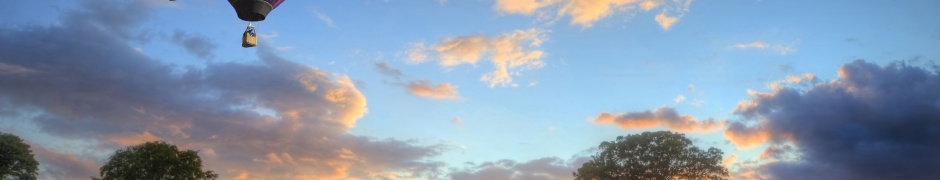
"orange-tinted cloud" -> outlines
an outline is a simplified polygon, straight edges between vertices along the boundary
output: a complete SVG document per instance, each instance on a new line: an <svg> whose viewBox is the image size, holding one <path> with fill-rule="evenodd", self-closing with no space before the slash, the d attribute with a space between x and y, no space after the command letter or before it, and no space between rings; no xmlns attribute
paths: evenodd
<svg viewBox="0 0 940 180"><path fill-rule="evenodd" d="M483 57L484 53L488 53L491 47L486 37L481 35L470 35L472 36L451 37L443 39L432 48L438 53L439 63L442 67L451 67L463 64L475 64Z"/></svg>
<svg viewBox="0 0 940 180"><path fill-rule="evenodd" d="M731 167L731 165L738 161L738 157L737 155L732 153L722 161L722 165L726 167Z"/></svg>
<svg viewBox="0 0 940 180"><path fill-rule="evenodd" d="M124 146L130 146L152 141L160 140L161 138L155 136L149 132L145 132L138 134L131 134L117 135L109 137L108 136L108 141Z"/></svg>
<svg viewBox="0 0 940 180"><path fill-rule="evenodd" d="M545 53L538 49L545 38L547 31L536 29L529 29L525 30L517 30L510 33L492 38L481 35L474 35L445 38L428 48L419 42L407 51L407 58L409 63L421 63L435 55L440 66L446 68L452 68L459 65L468 64L475 65L482 60L488 60L494 65L494 70L481 76L480 80L486 83L491 87L499 86L506 87L519 85L513 81L513 76L518 76L522 71L538 69L544 66L542 59Z"/></svg>
<svg viewBox="0 0 940 180"><path fill-rule="evenodd" d="M422 97L437 99L454 99L459 98L458 93L455 86L454 86L449 83L442 83L438 85L434 85L427 80L417 80L409 83L407 87L409 92L417 96Z"/></svg>
<svg viewBox="0 0 940 180"><path fill-rule="evenodd" d="M497 10L501 12L508 13L522 14L527 15L531 15L539 9L556 3L562 0L497 0L496 5Z"/></svg>
<svg viewBox="0 0 940 180"><path fill-rule="evenodd" d="M665 12L663 12L658 14L655 17L655 21L665 30L669 30L672 26L674 24L680 19L677 17L667 15Z"/></svg>
<svg viewBox="0 0 940 180"><path fill-rule="evenodd" d="M725 137L739 148L747 149L748 148L752 148L763 144L768 141L770 136L769 132L764 131L760 129L751 127L747 127L739 122L732 122L725 131L724 134Z"/></svg>
<svg viewBox="0 0 940 180"><path fill-rule="evenodd" d="M760 41L755 41L750 43L746 43L738 44L734 45L735 48L744 49L753 48L762 49L767 47L769 46L765 43Z"/></svg>
<svg viewBox="0 0 940 180"><path fill-rule="evenodd" d="M81 174L85 177L99 174L98 173L98 169L99 165L90 159L86 159L70 154L59 152L60 151L51 150L37 144L31 144L31 149L33 152L37 161L44 167L40 169L38 179L70 179L74 178L76 174Z"/></svg>
<svg viewBox="0 0 940 180"><path fill-rule="evenodd" d="M611 15L619 13L636 13L641 10L646 12L658 9L659 11L654 20L665 30L669 30L688 10L692 0L677 0L673 1L659 0L543 0L539 1L535 0L499 0L496 4L496 10L502 13L512 14L533 15L541 9L558 9L555 13L558 17L570 17L570 24L585 27L591 27L594 23Z"/></svg>
<svg viewBox="0 0 940 180"><path fill-rule="evenodd" d="M720 129L725 126L726 121L717 121L713 119L699 120L692 116L688 115L679 115L673 108L664 106L651 111L634 112L618 114L614 114L603 112L593 121L600 124L614 124L623 129L642 129L658 127L664 127L674 131L685 132L708 132Z"/></svg>

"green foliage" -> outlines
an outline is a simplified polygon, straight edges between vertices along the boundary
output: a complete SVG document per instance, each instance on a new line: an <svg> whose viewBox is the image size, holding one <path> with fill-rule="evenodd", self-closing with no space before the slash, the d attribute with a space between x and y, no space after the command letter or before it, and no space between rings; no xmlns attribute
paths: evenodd
<svg viewBox="0 0 940 180"><path fill-rule="evenodd" d="M706 151L693 146L692 141L686 138L683 134L666 131L659 131L618 137L612 142L606 141L601 143L598 147L600 151L597 155L592 156L593 159L585 163L573 174L577 180L601 180L624 179L653 179L657 180L678 179L707 180L726 179L729 171L721 165L723 151L715 148L710 148Z"/></svg>
<svg viewBox="0 0 940 180"><path fill-rule="evenodd" d="M202 171L202 162L196 151L191 150L179 151L175 145L171 145L161 141L154 141L118 150L100 170L100 175L102 180L127 180L131 179L148 180L193 180L214 179L218 178L218 174L216 174L211 171Z"/></svg>
<svg viewBox="0 0 940 180"><path fill-rule="evenodd" d="M17 136L12 134L0 132L0 180L12 179L29 180L33 180L37 179L38 172L37 172L39 163L35 160L29 145L23 142L25 141Z"/></svg>

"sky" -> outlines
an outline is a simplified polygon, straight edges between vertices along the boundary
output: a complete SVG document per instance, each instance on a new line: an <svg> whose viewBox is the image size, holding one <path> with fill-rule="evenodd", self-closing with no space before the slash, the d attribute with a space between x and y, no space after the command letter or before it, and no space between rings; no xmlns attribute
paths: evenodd
<svg viewBox="0 0 940 180"><path fill-rule="evenodd" d="M25 138L40 164L39 179L80 179L98 175L98 169L115 150L149 141L162 140L185 149L198 150L205 167L225 179L573 179L571 173L597 152L596 145L625 135L664 130L682 132L700 148L715 147L724 152L722 165L730 169L730 179L940 179L940 64L940 10L940 1L676 0L368 0L286 1L255 25L260 40L257 48L240 48L240 38L248 22L240 21L227 1L217 0L47 0L6 2L0 9L0 92L0 131Z"/></svg>

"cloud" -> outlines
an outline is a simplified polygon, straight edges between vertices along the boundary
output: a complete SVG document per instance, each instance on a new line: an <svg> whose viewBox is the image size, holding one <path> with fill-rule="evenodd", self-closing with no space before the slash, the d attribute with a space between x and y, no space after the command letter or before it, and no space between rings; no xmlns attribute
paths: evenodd
<svg viewBox="0 0 940 180"><path fill-rule="evenodd" d="M665 12L661 12L655 16L655 21L665 30L669 30L672 26L672 25L676 23L679 19L678 17L673 17L666 15L666 13Z"/></svg>
<svg viewBox="0 0 940 180"><path fill-rule="evenodd" d="M767 158L781 157L780 152L791 151L799 156L793 161L776 161L759 165L758 170L771 179L811 179L823 177L829 179L940 179L940 172L936 171L940 166L940 133L940 89L940 75L936 72L898 62L882 66L858 60L839 67L839 77L833 81L819 83L809 86L786 86L767 93L755 92L750 93L750 99L740 102L734 112L744 118L731 124L724 134L737 146L771 143L763 156ZM757 140L744 140L735 138L748 138ZM792 149L786 147L792 143Z"/></svg>
<svg viewBox="0 0 940 180"><path fill-rule="evenodd" d="M560 0L497 0L496 5L497 10L504 13L515 14L532 15L537 10L544 7L560 2Z"/></svg>
<svg viewBox="0 0 940 180"><path fill-rule="evenodd" d="M322 21L323 21L324 24L331 28L336 28L336 27L332 18L321 12L314 7L309 7L308 10L317 18Z"/></svg>
<svg viewBox="0 0 940 180"><path fill-rule="evenodd" d="M646 12L654 10L658 10L659 12L654 19L664 30L668 30L689 10L692 0L675 0L671 1L663 0L500 0L496 2L496 10L502 13L513 14L531 15L536 14L540 16L545 16L537 12L553 10L558 18L565 17L570 17L570 24L585 27L591 27L594 23L611 15L621 13L634 14L641 11Z"/></svg>
<svg viewBox="0 0 940 180"><path fill-rule="evenodd" d="M403 77L404 75L401 70L395 68L390 66L388 63L384 62L376 62L375 65L376 70L382 74L397 79L395 80L401 79L402 75Z"/></svg>
<svg viewBox="0 0 940 180"><path fill-rule="evenodd" d="M406 62L410 64L418 64L423 63L427 61L429 56L427 51L429 51L428 47L423 43L413 43L409 49L406 53Z"/></svg>
<svg viewBox="0 0 940 180"><path fill-rule="evenodd" d="M487 83L491 88L497 86L519 86L513 82L513 76L518 76L522 71L538 69L544 66L542 59L545 53L538 49L541 44L546 38L546 31L537 29L529 29L525 30L518 30L493 38L482 35L474 35L445 38L430 47L426 47L423 43L416 43L408 50L407 61L411 63L424 63L432 52L436 57L440 67L449 68L465 64L475 65L485 57L494 66L495 70L481 76L480 80Z"/></svg>
<svg viewBox="0 0 940 180"><path fill-rule="evenodd" d="M470 64L472 65L477 63L485 53L489 52L491 47L486 36L481 35L470 35L472 36L452 37L446 38L434 46L433 50L439 53L439 64L443 67L451 67L463 64Z"/></svg>
<svg viewBox="0 0 940 180"><path fill-rule="evenodd" d="M461 124L462 124L462 118L459 117L455 117L451 122L458 125Z"/></svg>
<svg viewBox="0 0 940 180"><path fill-rule="evenodd" d="M680 95L673 99L674 102L679 103L684 102L686 99L684 95Z"/></svg>
<svg viewBox="0 0 940 180"><path fill-rule="evenodd" d="M812 73L805 73L801 75L787 75L784 80L777 81L773 82L767 84L767 87L771 89L778 89L783 88L787 86L811 86L820 83L820 80L816 78L816 75ZM756 93L755 91L750 93Z"/></svg>
<svg viewBox="0 0 940 180"><path fill-rule="evenodd" d="M724 135L728 140L734 144L739 148L747 149L755 147L763 144L768 141L769 136L768 132L755 128L747 126L740 122L731 122L727 129L725 130Z"/></svg>
<svg viewBox="0 0 940 180"><path fill-rule="evenodd" d="M7 64L0 62L0 74L7 74L11 75L22 74L36 73L37 71L20 66Z"/></svg>
<svg viewBox="0 0 940 180"><path fill-rule="evenodd" d="M171 38L172 42L183 47L187 52L199 58L208 59L212 57L213 51L218 46L211 42L208 37L200 34L190 34L185 32L181 30L176 30Z"/></svg>
<svg viewBox="0 0 940 180"><path fill-rule="evenodd" d="M755 41L750 43L746 43L738 44L734 45L735 48L742 49L747 49L751 48L762 49L769 47L769 45L761 41Z"/></svg>
<svg viewBox="0 0 940 180"><path fill-rule="evenodd" d="M441 144L421 145L417 142L392 139L377 139L347 133L367 111L365 98L346 75L334 75L278 56L272 46L257 47L257 61L249 63L225 62L207 62L201 67L181 67L165 63L135 50L128 41L139 41L133 30L145 20L153 5L136 1L124 3L100 3L96 1L83 1L85 7L64 17L60 25L34 26L17 29L5 29L0 37L1 64L27 69L33 72L0 76L0 108L13 113L0 114L5 119L35 126L40 133L67 140L80 142L67 151L55 149L36 150L42 167L52 172L40 174L41 179L86 179L106 158L93 155L81 156L74 154L87 151L110 152L127 144L157 139L176 144L185 149L206 150L203 159L206 168L220 173L222 179L245 178L262 179L376 179L380 177L419 178L438 173L444 163L428 160L443 152L447 147ZM62 141L35 142L35 146L58 147ZM19 118L4 117L18 114L30 114Z"/></svg>
<svg viewBox="0 0 940 180"><path fill-rule="evenodd" d="M416 96L437 99L454 99L459 98L458 93L455 86L453 86L449 83L442 83L438 85L432 85L429 81L425 80L417 80L409 83L407 87L409 92Z"/></svg>
<svg viewBox="0 0 940 180"><path fill-rule="evenodd" d="M737 44L731 46L738 49L765 49L773 51L778 53L781 55L787 55L792 53L796 51L795 45L799 42L798 41L794 41L788 44L772 44L760 41L752 41L754 42Z"/></svg>
<svg viewBox="0 0 940 180"><path fill-rule="evenodd" d="M789 145L771 145L762 152L759 156L760 159L785 159L791 151L795 150Z"/></svg>
<svg viewBox="0 0 940 180"><path fill-rule="evenodd" d="M72 179L78 177L86 178L87 176L98 175L98 165L94 162L88 159L84 159L74 155L68 154L64 154L56 152L35 144L31 144L31 149L34 154L37 161L41 162L42 167L40 170L40 179Z"/></svg>
<svg viewBox="0 0 940 180"><path fill-rule="evenodd" d="M722 165L726 167L731 167L731 165L735 163L738 159L738 156L735 154L730 154L729 156L725 158L722 162Z"/></svg>
<svg viewBox="0 0 940 180"><path fill-rule="evenodd" d="M147 142L160 140L161 138L157 137L150 133L145 131L145 132L138 134L133 133L125 135L118 135L109 137L108 141L118 144L122 146L131 146L139 144L142 144Z"/></svg>
<svg viewBox="0 0 940 180"><path fill-rule="evenodd" d="M525 162L518 162L506 159L492 162L485 162L478 165L471 163L470 166L462 169L454 169L449 175L450 179L455 180L499 179L510 180L553 180L572 179L571 173L583 164L589 160L589 157L578 157L567 160L555 157L546 157Z"/></svg>
<svg viewBox="0 0 940 180"><path fill-rule="evenodd" d="M377 62L375 65L377 71L387 76L395 78L398 82L394 83L394 85L404 87L406 91L416 96L435 99L458 99L459 97L457 87L449 83L442 83L438 85L433 85L430 81L422 79L412 81L406 84L401 82L401 77L405 76L400 70L390 66L388 63L382 62Z"/></svg>
<svg viewBox="0 0 940 180"><path fill-rule="evenodd" d="M664 106L651 111L633 112L618 114L613 114L605 112L600 113L594 122L600 124L614 124L623 129L642 129L658 127L664 127L674 131L685 132L707 132L717 130L726 125L726 121L717 122L713 119L697 120L693 117L688 115L679 115L674 108Z"/></svg>

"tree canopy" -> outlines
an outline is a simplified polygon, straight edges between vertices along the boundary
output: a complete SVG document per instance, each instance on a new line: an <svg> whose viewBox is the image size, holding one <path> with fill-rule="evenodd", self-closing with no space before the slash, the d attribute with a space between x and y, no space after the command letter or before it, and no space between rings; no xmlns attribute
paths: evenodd
<svg viewBox="0 0 940 180"><path fill-rule="evenodd" d="M182 151L178 150L176 146L160 141L154 141L118 150L100 170L101 180L143 179L148 180L193 180L214 179L218 178L218 174L208 171L202 171L202 162L196 151L190 150Z"/></svg>
<svg viewBox="0 0 940 180"><path fill-rule="evenodd" d="M682 134L665 131L658 131L617 137L616 141L604 141L598 147L599 153L592 156L592 160L585 163L573 174L577 180L640 179L653 179L657 180L678 179L705 180L728 179L728 170L721 165L723 151L716 148L710 148L706 151L693 146L692 142Z"/></svg>
<svg viewBox="0 0 940 180"><path fill-rule="evenodd" d="M38 172L37 172L39 163L36 161L28 144L24 143L24 140L17 136L9 133L0 132L0 180L10 179L31 180L37 179Z"/></svg>

